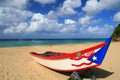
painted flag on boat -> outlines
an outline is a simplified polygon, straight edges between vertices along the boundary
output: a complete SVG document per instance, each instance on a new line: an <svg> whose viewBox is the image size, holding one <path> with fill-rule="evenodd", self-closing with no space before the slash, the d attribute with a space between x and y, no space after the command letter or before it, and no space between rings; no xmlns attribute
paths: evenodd
<svg viewBox="0 0 120 80"><path fill-rule="evenodd" d="M107 38L105 42L106 43L103 43L100 45L95 46L88 49L81 51L85 54L82 54L82 57L76 57L72 59L75 60L76 60L76 64L72 64L73 66L80 67L85 66L83 67L88 67L98 65L100 65L102 62L108 49L110 42L111 42L111 38ZM79 51L78 54L80 54Z"/></svg>
<svg viewBox="0 0 120 80"><path fill-rule="evenodd" d="M98 51L89 58L88 59L88 60L97 64L101 64L103 60L108 49L111 41L111 38L107 38L106 41L106 46L105 46Z"/></svg>

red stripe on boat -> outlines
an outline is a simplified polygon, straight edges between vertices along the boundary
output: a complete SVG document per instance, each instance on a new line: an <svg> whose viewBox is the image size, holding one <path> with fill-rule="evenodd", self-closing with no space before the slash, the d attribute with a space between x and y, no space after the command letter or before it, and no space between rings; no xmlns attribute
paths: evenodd
<svg viewBox="0 0 120 80"><path fill-rule="evenodd" d="M83 68L75 69L65 70L53 68L43 65L37 62L39 64L53 70L65 72L72 72L76 71L85 70L92 68L94 68L98 66L100 66L100 64L98 64L91 66Z"/></svg>
<svg viewBox="0 0 120 80"><path fill-rule="evenodd" d="M104 42L102 43L97 45L86 49L80 51L80 53L84 53L97 49L105 46L106 44L106 42Z"/></svg>
<svg viewBox="0 0 120 80"><path fill-rule="evenodd" d="M78 65L76 64L72 64L72 66L79 67L83 65L89 65L93 63L91 62L87 63L83 63Z"/></svg>
<svg viewBox="0 0 120 80"><path fill-rule="evenodd" d="M65 55L59 56L43 56L35 54L32 52L30 52L31 55L38 58L46 59L55 60L59 59L72 58L77 56L77 53L78 51L71 54L72 53L64 53ZM97 45L90 48L85 49L78 52L80 52L82 54L84 54L88 52L102 47L106 45L106 42L104 42L102 43ZM63 53L57 52L55 53L58 53L63 54Z"/></svg>

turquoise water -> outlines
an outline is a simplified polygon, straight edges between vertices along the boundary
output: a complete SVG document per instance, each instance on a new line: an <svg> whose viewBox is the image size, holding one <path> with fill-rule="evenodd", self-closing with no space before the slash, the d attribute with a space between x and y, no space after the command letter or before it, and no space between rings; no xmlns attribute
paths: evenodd
<svg viewBox="0 0 120 80"><path fill-rule="evenodd" d="M4 39L0 39L0 47L12 47L27 46L34 46L45 45L49 45L64 44L75 44L82 43L97 42L101 42L105 40L106 39L43 39L45 40L41 39L43 40L37 39L33 39L35 40L31 39L18 40L16 39L9 39L11 40L7 39L3 40Z"/></svg>

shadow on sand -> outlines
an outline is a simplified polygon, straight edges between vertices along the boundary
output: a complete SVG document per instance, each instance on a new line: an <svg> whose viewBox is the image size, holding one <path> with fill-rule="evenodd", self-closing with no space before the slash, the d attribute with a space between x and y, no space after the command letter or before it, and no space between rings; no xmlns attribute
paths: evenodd
<svg viewBox="0 0 120 80"><path fill-rule="evenodd" d="M92 69L91 69L93 73L96 78L105 78L113 74L115 72L111 72L100 68L94 68ZM82 76L82 78L84 74L84 79L85 78L89 78L91 74L88 72L85 71L87 70L82 70L84 71L79 71L80 76ZM63 72L55 71L57 72L64 75L69 76L73 73L69 72Z"/></svg>
<svg viewBox="0 0 120 80"><path fill-rule="evenodd" d="M96 78L105 78L113 74L115 72L111 72L100 68L95 68L91 70L93 71Z"/></svg>

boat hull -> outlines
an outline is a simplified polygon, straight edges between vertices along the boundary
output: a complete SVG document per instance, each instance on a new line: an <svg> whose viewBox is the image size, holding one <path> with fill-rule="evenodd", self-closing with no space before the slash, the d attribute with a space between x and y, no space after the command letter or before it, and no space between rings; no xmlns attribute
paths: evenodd
<svg viewBox="0 0 120 80"><path fill-rule="evenodd" d="M65 72L72 72L76 71L83 70L90 68L95 68L93 67L99 66L99 65L88 60L87 61L88 58L87 57L81 58L74 58L76 59L72 58L66 58L62 59L52 60L40 58L36 56L33 54L34 55L31 54L33 59L38 63L44 66L54 70Z"/></svg>
<svg viewBox="0 0 120 80"><path fill-rule="evenodd" d="M42 65L54 70L65 72L71 72L83 70L93 68L100 65L102 62L109 47L109 45L111 41L111 39L109 38L107 39L106 40L106 41L102 43L92 47L79 51L71 53L67 53L55 52L51 52L49 51L43 54L38 54L34 52L31 52L30 54L36 62L41 64Z"/></svg>

